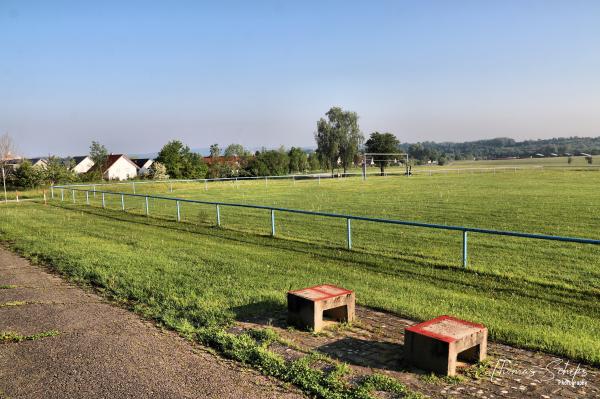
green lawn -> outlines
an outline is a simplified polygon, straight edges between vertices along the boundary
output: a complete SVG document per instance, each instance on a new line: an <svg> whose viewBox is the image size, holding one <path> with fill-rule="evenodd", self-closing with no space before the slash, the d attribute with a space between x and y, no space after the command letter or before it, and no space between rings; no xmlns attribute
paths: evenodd
<svg viewBox="0 0 600 399"><path fill-rule="evenodd" d="M144 199L126 197L127 213L120 211L120 196L106 196L107 210L100 209L100 195L90 196L93 207L85 207L85 194L76 192L76 204L72 204L71 191L65 191L65 202L47 206L33 203L10 204L0 207L0 236L25 255L50 263L71 277L95 284L117 299L130 302L140 311L175 328L182 328L226 325L235 318L284 306L286 290L326 282L342 285L357 291L357 302L420 320L443 314L451 314L487 324L493 339L600 364L600 249L596 246L470 234L468 270L461 269L461 233L353 221L353 251L345 250L345 220L277 213L277 239L271 239L269 211L232 208L221 208L222 229L215 228L215 206L182 203L181 212L184 223L176 223L174 202L150 200L150 218L144 217ZM357 178L315 181L256 181L208 183L177 183L170 194L167 183L136 185L136 192L216 201L235 202L496 229L593 238L600 238L600 172L571 170L400 177L373 177L364 182ZM131 185L107 187L131 192Z"/></svg>

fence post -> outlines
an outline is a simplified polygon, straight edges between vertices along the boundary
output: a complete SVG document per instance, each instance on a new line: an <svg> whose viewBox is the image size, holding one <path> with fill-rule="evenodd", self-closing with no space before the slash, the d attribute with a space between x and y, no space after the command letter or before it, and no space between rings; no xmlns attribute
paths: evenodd
<svg viewBox="0 0 600 399"><path fill-rule="evenodd" d="M121 206L123 211L125 211L125 205L124 194L121 194Z"/></svg>
<svg viewBox="0 0 600 399"><path fill-rule="evenodd" d="M174 184L170 183L170 191L172 194L173 190L173 185Z"/></svg>
<svg viewBox="0 0 600 399"><path fill-rule="evenodd" d="M467 245L468 241L468 232L465 230L463 230L463 267L467 269L468 255Z"/></svg>
<svg viewBox="0 0 600 399"><path fill-rule="evenodd" d="M220 208L218 204L216 206L216 216L217 226L220 227L221 225L220 212Z"/></svg>
<svg viewBox="0 0 600 399"><path fill-rule="evenodd" d="M64 189L61 188L61 201L64 201Z"/></svg>
<svg viewBox="0 0 600 399"><path fill-rule="evenodd" d="M102 208L105 208L105 194L106 193L102 192Z"/></svg>
<svg viewBox="0 0 600 399"><path fill-rule="evenodd" d="M51 191L51 198L54 199L54 187L52 186L50 187Z"/></svg>
<svg viewBox="0 0 600 399"><path fill-rule="evenodd" d="M181 219L180 214L180 202L178 199L176 202L177 218L177 222L180 222Z"/></svg>
<svg viewBox="0 0 600 399"><path fill-rule="evenodd" d="M273 210L271 210L271 236L274 237L276 233L275 226L275 211Z"/></svg>
<svg viewBox="0 0 600 399"><path fill-rule="evenodd" d="M318 185L320 186L321 181L321 177L319 174L318 179Z"/></svg>
<svg viewBox="0 0 600 399"><path fill-rule="evenodd" d="M145 198L145 212L146 216L149 216L149 200L147 195Z"/></svg>
<svg viewBox="0 0 600 399"><path fill-rule="evenodd" d="M205 190L209 189L208 188L207 185L207 181L205 178L204 182Z"/></svg>
<svg viewBox="0 0 600 399"><path fill-rule="evenodd" d="M136 194L135 183L136 182L132 182L133 195L134 194Z"/></svg>
<svg viewBox="0 0 600 399"><path fill-rule="evenodd" d="M94 198L96 198L96 187L94 184L93 189Z"/></svg>
<svg viewBox="0 0 600 399"><path fill-rule="evenodd" d="M72 200L74 204L76 202L75 195L75 190L72 190Z"/></svg>
<svg viewBox="0 0 600 399"><path fill-rule="evenodd" d="M44 204L47 205L47 201L46 192L45 189L43 192L43 196Z"/></svg>
<svg viewBox="0 0 600 399"><path fill-rule="evenodd" d="M90 204L89 199L89 191L86 190L86 205L89 205Z"/></svg>
<svg viewBox="0 0 600 399"><path fill-rule="evenodd" d="M269 186L268 185L268 179L265 175L265 187Z"/></svg>
<svg viewBox="0 0 600 399"><path fill-rule="evenodd" d="M350 250L352 249L352 245L351 228L351 220L349 217L347 220L347 249Z"/></svg>

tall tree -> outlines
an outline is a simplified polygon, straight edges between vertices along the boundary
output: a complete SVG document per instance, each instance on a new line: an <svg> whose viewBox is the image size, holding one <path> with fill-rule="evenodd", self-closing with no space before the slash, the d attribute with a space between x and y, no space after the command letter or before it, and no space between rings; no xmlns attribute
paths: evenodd
<svg viewBox="0 0 600 399"><path fill-rule="evenodd" d="M359 128L358 121L358 116L355 112L342 110L340 107L332 107L326 114L327 119L321 118L317 123L317 131L315 135L315 139L318 147L317 151L332 170L332 175L339 158L345 173L352 162L364 138Z"/></svg>
<svg viewBox="0 0 600 399"><path fill-rule="evenodd" d="M6 133L0 137L0 167L2 171L3 186L5 202L7 202L6 179L6 171L7 163L14 154L15 150L15 145L13 141L11 136L7 133Z"/></svg>
<svg viewBox="0 0 600 399"><path fill-rule="evenodd" d="M289 173L299 172L303 172L309 168L308 157L306 153L300 148L296 147L292 147L288 153L289 161Z"/></svg>
<svg viewBox="0 0 600 399"><path fill-rule="evenodd" d="M373 132L365 144L366 152L371 153L387 154L400 152L400 143L396 136L391 133L386 132L386 133ZM384 175L385 167L388 166L390 161L396 157L393 155L381 155L376 157L379 164L381 175Z"/></svg>
<svg viewBox="0 0 600 399"><path fill-rule="evenodd" d="M105 164L108 157L108 152L107 148L103 145L96 141L92 141L90 147L90 151L89 156L93 161L95 165L98 165L98 168L102 169Z"/></svg>
<svg viewBox="0 0 600 399"><path fill-rule="evenodd" d="M225 149L223 155L228 158L233 157L244 157L250 155L249 151L248 151L240 144L236 144L235 143L228 145Z"/></svg>
<svg viewBox="0 0 600 399"><path fill-rule="evenodd" d="M200 155L192 152L189 147L184 145L181 141L173 140L164 145L155 160L165 165L169 177L177 179L180 178L204 178L206 175L207 167Z"/></svg>
<svg viewBox="0 0 600 399"><path fill-rule="evenodd" d="M221 150L218 144L215 143L210 146L210 154L211 158L217 158L220 156L221 152Z"/></svg>

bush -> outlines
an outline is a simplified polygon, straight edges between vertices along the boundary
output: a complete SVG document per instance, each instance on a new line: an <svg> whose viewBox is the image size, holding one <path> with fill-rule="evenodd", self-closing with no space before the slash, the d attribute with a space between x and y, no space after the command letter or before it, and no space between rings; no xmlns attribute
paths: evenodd
<svg viewBox="0 0 600 399"><path fill-rule="evenodd" d="M148 176L150 179L159 180L164 180L169 178L169 175L167 174L167 170L165 165L161 163L156 161L157 162L153 162L149 169L149 172Z"/></svg>

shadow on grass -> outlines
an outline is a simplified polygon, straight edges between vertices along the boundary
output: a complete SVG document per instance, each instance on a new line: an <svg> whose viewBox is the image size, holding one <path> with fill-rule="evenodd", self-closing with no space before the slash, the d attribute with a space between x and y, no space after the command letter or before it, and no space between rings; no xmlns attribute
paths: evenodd
<svg viewBox="0 0 600 399"><path fill-rule="evenodd" d="M272 326L282 328L287 328L287 308L282 304L274 300L266 300L241 306L230 308L230 309L235 315L235 319L240 322L245 322L257 324L265 326Z"/></svg>
<svg viewBox="0 0 600 399"><path fill-rule="evenodd" d="M469 269L422 260L412 254L395 257L365 252L351 251L332 246L289 239L274 239L268 235L230 230L208 225L198 225L184 222L180 223L164 218L151 217L114 210L68 204L64 206L52 204L57 208L72 210L114 220L199 235L252 245L256 245L303 254L307 254L332 261L341 262L360 267L370 272L395 277L401 275L410 275L411 279L445 289L454 288L460 291L470 289L481 295L486 294L491 297L518 296L547 302L553 306L562 305L570 309L575 313L581 313L584 309L589 314L600 314L600 310L591 299L595 298L600 299L600 293L596 290L589 290L565 287L559 284L534 280L509 278L498 274ZM451 273L437 273L440 271L451 271ZM368 259L365 255L372 255Z"/></svg>

